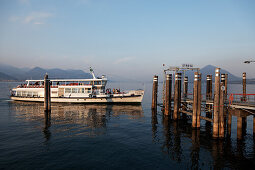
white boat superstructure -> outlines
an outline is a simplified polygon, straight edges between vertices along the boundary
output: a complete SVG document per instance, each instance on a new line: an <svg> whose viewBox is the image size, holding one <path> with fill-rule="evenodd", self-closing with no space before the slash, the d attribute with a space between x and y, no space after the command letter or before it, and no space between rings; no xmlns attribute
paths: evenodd
<svg viewBox="0 0 255 170"><path fill-rule="evenodd" d="M144 90L133 90L126 92L121 92L120 89L106 89L107 79L104 75L100 78L96 78L92 71L93 79L50 79L51 84L51 102L57 102L62 103L60 102L77 103L141 103L144 95ZM22 84L12 89L11 94L11 99L19 101L27 101L44 102L44 80L26 80L26 84Z"/></svg>

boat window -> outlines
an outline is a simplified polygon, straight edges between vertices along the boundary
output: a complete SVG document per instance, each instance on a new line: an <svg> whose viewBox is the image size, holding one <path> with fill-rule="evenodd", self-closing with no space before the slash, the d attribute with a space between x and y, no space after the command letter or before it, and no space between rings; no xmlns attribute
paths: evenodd
<svg viewBox="0 0 255 170"><path fill-rule="evenodd" d="M22 94L22 96L27 96L27 91L23 91Z"/></svg>
<svg viewBox="0 0 255 170"><path fill-rule="evenodd" d="M78 88L72 88L72 93L78 93Z"/></svg>
<svg viewBox="0 0 255 170"><path fill-rule="evenodd" d="M32 96L32 92L30 91L28 91L27 96Z"/></svg>
<svg viewBox="0 0 255 170"><path fill-rule="evenodd" d="M79 93L84 93L84 88L79 88Z"/></svg>
<svg viewBox="0 0 255 170"><path fill-rule="evenodd" d="M106 85L106 81L102 81L102 85L105 86Z"/></svg>
<svg viewBox="0 0 255 170"><path fill-rule="evenodd" d="M65 93L71 93L71 88L65 88Z"/></svg>
<svg viewBox="0 0 255 170"><path fill-rule="evenodd" d="M17 96L21 96L21 91L17 91Z"/></svg>
<svg viewBox="0 0 255 170"><path fill-rule="evenodd" d="M86 91L86 93L91 93L91 88L87 88Z"/></svg>
<svg viewBox="0 0 255 170"><path fill-rule="evenodd" d="M94 85L101 85L101 81L94 81Z"/></svg>

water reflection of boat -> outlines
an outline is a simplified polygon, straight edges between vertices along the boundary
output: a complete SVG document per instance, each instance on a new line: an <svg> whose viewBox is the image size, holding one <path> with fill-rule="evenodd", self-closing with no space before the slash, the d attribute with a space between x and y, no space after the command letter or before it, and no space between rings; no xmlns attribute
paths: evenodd
<svg viewBox="0 0 255 170"><path fill-rule="evenodd" d="M111 117L118 117L122 115L127 116L127 119L139 119L143 117L142 105L97 105L69 104L63 104L53 103L50 117L51 125L54 124L54 128L56 128L58 132L68 133L68 135L86 135L90 136L103 134L106 130L108 119ZM14 101L11 104L11 108L15 113L17 118L24 121L35 122L43 122L44 118L45 118L43 104L39 103Z"/></svg>

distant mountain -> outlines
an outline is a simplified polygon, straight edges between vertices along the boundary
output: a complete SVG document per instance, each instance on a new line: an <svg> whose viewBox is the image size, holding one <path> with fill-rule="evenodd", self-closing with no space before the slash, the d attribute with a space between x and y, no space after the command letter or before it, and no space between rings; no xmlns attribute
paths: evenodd
<svg viewBox="0 0 255 170"><path fill-rule="evenodd" d="M17 79L4 73L0 72L0 81L7 80L17 80Z"/></svg>
<svg viewBox="0 0 255 170"><path fill-rule="evenodd" d="M32 68L33 69L23 68L17 68L12 66L0 64L0 72L3 74L0 74L0 80L17 80L36 79L43 79L44 76L47 72L50 78L76 79L80 79L84 78L84 79L88 78L92 78L92 76L88 73L85 72L81 70L77 70L71 69L67 70L55 68L53 69L46 69L38 67Z"/></svg>
<svg viewBox="0 0 255 170"><path fill-rule="evenodd" d="M8 65L2 64L0 64L0 72L1 72L10 76L18 80L22 80L26 79L26 74L27 68L19 68Z"/></svg>
<svg viewBox="0 0 255 170"><path fill-rule="evenodd" d="M208 75L212 75L214 81L215 71L216 67L217 68L216 66L208 65L200 69L200 71L202 75L202 81L206 81L206 76ZM223 74L224 72L224 74L228 74L228 81L233 82L238 82L242 80L242 78L240 77L238 77L232 74L226 70L222 69L219 71ZM189 80L193 80L194 78L194 72L190 71L188 72L187 72L186 76L190 77L189 78Z"/></svg>
<svg viewBox="0 0 255 170"><path fill-rule="evenodd" d="M59 78L68 79L66 78L73 79L80 79L84 78L84 79L88 78L92 78L92 76L88 73L83 72L85 71L79 70L65 70L54 68L56 69L45 69L38 67L36 67L27 72L28 78L29 79L43 79L44 75L47 73L49 76L49 78Z"/></svg>

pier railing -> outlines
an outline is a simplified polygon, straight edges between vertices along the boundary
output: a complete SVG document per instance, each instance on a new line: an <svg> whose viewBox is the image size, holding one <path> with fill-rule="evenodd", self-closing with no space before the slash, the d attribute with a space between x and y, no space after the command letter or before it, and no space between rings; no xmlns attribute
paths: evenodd
<svg viewBox="0 0 255 170"><path fill-rule="evenodd" d="M255 94L237 94L234 93L230 94L228 98L229 100L229 104L238 103L254 104L255 104Z"/></svg>

